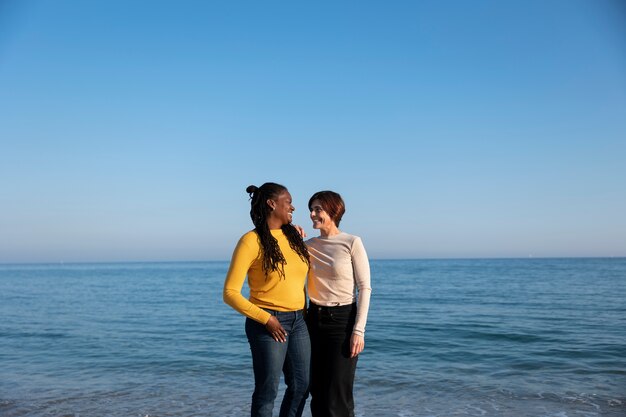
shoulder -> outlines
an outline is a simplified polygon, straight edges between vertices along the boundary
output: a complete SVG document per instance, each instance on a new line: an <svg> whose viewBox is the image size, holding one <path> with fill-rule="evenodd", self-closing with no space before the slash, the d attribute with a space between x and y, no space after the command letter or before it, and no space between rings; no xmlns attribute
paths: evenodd
<svg viewBox="0 0 626 417"><path fill-rule="evenodd" d="M345 241L348 246L350 251L352 255L361 254L365 253L365 249L364 245L360 236L353 235L345 233Z"/></svg>
<svg viewBox="0 0 626 417"><path fill-rule="evenodd" d="M260 243L258 235L255 231L256 230L251 230L243 235L240 239L239 242L240 244L244 244L252 248L257 247L261 244Z"/></svg>
<svg viewBox="0 0 626 417"><path fill-rule="evenodd" d="M342 232L340 236L343 240L351 244L352 245L357 242L361 242L361 238L358 236L354 235L344 232Z"/></svg>

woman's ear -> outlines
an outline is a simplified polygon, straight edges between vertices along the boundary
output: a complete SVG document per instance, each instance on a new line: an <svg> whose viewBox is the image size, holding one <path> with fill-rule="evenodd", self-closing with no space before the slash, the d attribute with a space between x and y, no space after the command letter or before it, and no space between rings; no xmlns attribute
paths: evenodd
<svg viewBox="0 0 626 417"><path fill-rule="evenodd" d="M270 199L269 198L266 202L271 209L273 212L275 208L275 206L276 204L274 200Z"/></svg>

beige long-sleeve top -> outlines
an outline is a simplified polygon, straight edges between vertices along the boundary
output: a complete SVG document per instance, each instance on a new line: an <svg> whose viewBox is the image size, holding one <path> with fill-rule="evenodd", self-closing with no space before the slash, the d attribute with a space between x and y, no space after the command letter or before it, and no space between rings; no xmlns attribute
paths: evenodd
<svg viewBox="0 0 626 417"><path fill-rule="evenodd" d="M307 286L309 298L314 303L321 306L338 306L351 304L357 301L357 313L353 333L362 336L364 335L371 295L370 270L368 257L360 237L342 232L336 235L327 237L316 237L306 241L311 259L311 268L308 279Z"/></svg>

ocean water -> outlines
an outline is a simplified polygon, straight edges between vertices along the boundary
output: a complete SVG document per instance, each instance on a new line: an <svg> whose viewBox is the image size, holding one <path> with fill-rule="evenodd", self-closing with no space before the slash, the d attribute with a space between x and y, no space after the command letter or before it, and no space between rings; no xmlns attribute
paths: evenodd
<svg viewBox="0 0 626 417"><path fill-rule="evenodd" d="M561 417L626 416L626 258L608 259L524 259L372 261L373 296L366 334L366 347L359 360L355 390L357 416L439 417L462 416ZM253 387L250 355L243 328L244 319L221 302L221 288L228 264L224 262L43 265L0 265L0 417L35 416L247 416Z"/></svg>

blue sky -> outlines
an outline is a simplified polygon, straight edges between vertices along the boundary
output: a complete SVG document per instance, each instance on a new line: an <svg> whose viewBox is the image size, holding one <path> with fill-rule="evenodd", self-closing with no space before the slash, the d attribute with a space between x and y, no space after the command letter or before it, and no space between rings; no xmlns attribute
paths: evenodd
<svg viewBox="0 0 626 417"><path fill-rule="evenodd" d="M626 256L626 8L619 1L528 1L267 2L18 0L0 2L0 262L227 260L239 236L251 228L246 185L273 181L286 184L295 199L295 220L314 236L305 205L314 191L330 188L343 194L348 208L341 228L362 237L371 258Z"/></svg>

